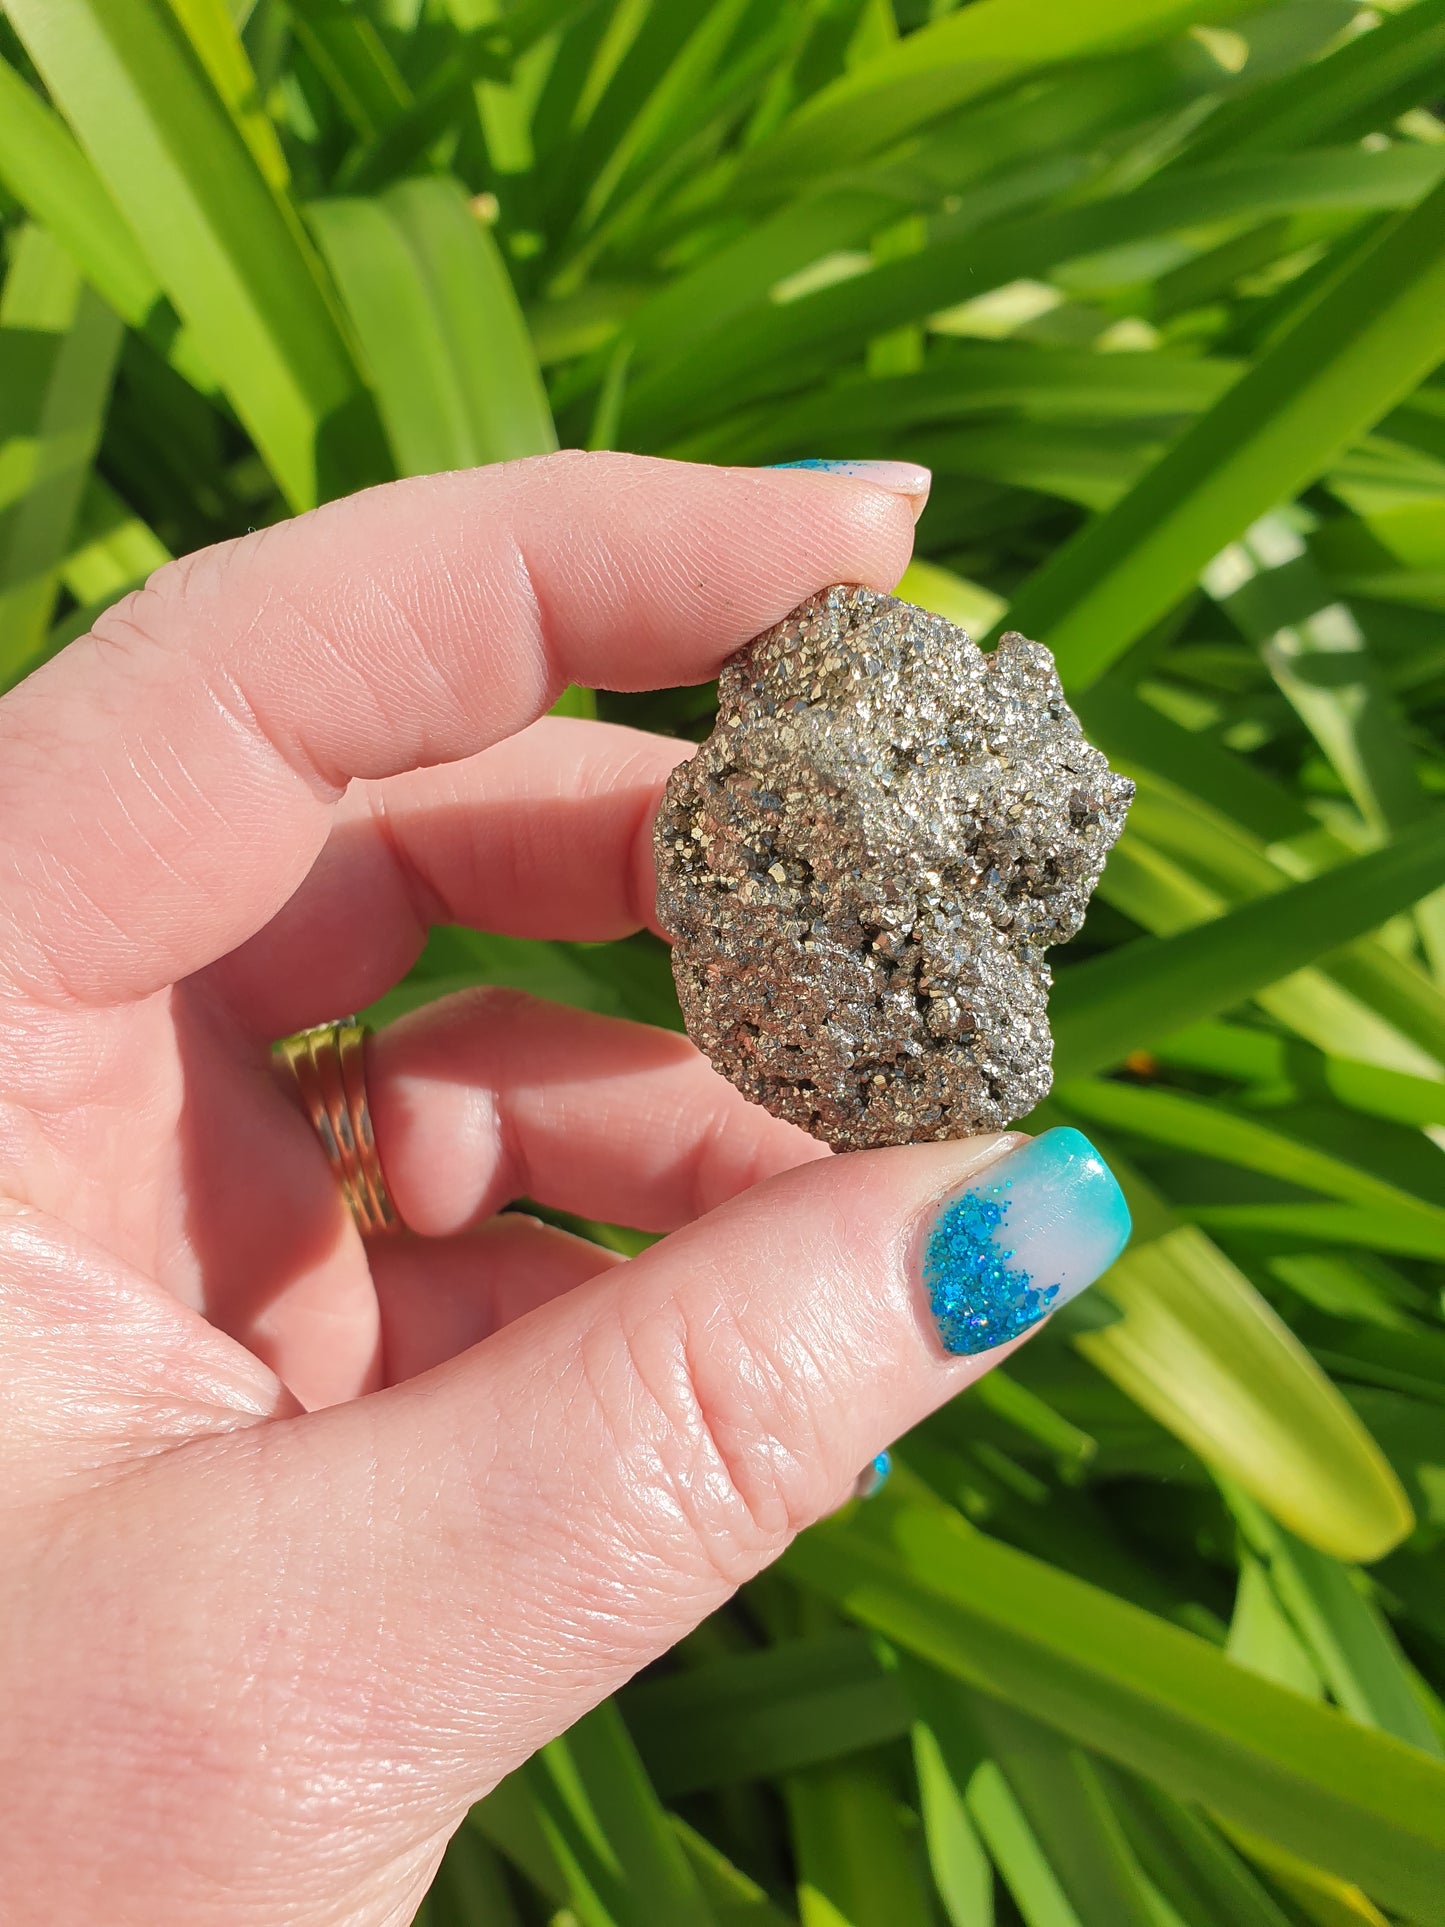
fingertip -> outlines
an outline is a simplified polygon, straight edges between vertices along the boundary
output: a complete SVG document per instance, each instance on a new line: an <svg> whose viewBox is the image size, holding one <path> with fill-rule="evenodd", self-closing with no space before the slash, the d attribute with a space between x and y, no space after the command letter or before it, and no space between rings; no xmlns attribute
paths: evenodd
<svg viewBox="0 0 1445 1927"><path fill-rule="evenodd" d="M863 459L808 458L771 465L771 472L790 471L824 475L862 482L870 487L902 500L907 504L912 520L916 524L929 498L932 484L932 471L924 465L910 461Z"/></svg>

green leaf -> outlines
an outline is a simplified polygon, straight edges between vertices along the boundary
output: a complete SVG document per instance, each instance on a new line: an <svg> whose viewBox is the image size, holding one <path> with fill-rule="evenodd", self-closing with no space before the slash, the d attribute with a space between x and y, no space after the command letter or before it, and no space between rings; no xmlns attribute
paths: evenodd
<svg viewBox="0 0 1445 1927"><path fill-rule="evenodd" d="M1402 149L1379 152L1348 150L1224 164L1085 203L939 235L923 253L887 263L787 301L754 308L717 334L686 335L635 383L625 416L630 433L650 446L666 445L684 428L758 392L813 385L818 356L847 354L885 330L931 316L998 286L1107 250L1191 227L1299 208L1346 209L1411 206L1445 174L1445 154L1438 149ZM1428 335L1434 281L1419 257L1414 229L1406 251L1421 285L1415 289L1392 252L1392 271L1401 284L1399 313L1393 325L1382 315L1342 314L1336 303L1328 346L1340 353L1334 332L1364 330L1358 356L1367 360L1372 342L1414 346L1388 382L1377 368L1370 388L1383 394L1378 408L1358 420L1346 405L1343 428L1303 479L1310 480L1333 454L1407 392L1429 365L1419 339ZM1324 425L1304 411L1280 427L1280 448L1309 422L1317 439ZM1193 574L1240 525L1236 519L1203 556ZM1432 223L1421 219L1419 246L1427 247ZM1353 402L1353 387L1340 377L1341 402ZM1244 516L1246 521L1275 503L1273 494Z"/></svg>
<svg viewBox="0 0 1445 1927"><path fill-rule="evenodd" d="M1148 1141L1186 1150L1351 1203L1382 1205L1445 1230L1445 1205L1422 1197L1405 1182L1395 1183L1345 1156L1336 1155L1259 1118L1236 1113L1220 1099L1204 1100L1176 1091L1103 1080L1071 1079L1056 1087L1055 1100L1074 1117L1120 1128Z"/></svg>
<svg viewBox="0 0 1445 1927"><path fill-rule="evenodd" d="M791 1927L791 1921L769 1899L763 1888L741 1871L707 1839L673 1813L668 1816L669 1822L717 1918L718 1927Z"/></svg>
<svg viewBox="0 0 1445 1927"><path fill-rule="evenodd" d="M459 184L440 177L404 182L378 201L346 200L317 203L308 211L370 367L381 414L399 472L413 474L466 467L549 451L557 444L539 370L507 270L489 230L472 214Z"/></svg>
<svg viewBox="0 0 1445 1927"><path fill-rule="evenodd" d="M899 1737L907 1728L908 1709L895 1677L880 1666L865 1641L852 1631L840 1631L728 1658L665 1678L640 1682L624 1690L621 1702L628 1726L655 1785L668 1798L758 1776L790 1772Z"/></svg>
<svg viewBox="0 0 1445 1927"><path fill-rule="evenodd" d="M1191 148L1189 160L1264 151L1278 153L1295 146L1360 136L1385 127L1401 110L1423 97L1445 58L1445 0L1414 0L1406 8L1373 24L1370 31L1354 34L1325 58L1304 69L1290 71L1216 113Z"/></svg>
<svg viewBox="0 0 1445 1927"><path fill-rule="evenodd" d="M1170 937L1141 939L1059 975L1053 1001L1057 1075L1066 1078L1112 1066L1130 1049L1222 1011L1410 907L1445 881L1445 815L1438 813L1402 832L1391 845L1287 889L1248 903L1211 922Z"/></svg>
<svg viewBox="0 0 1445 1927"><path fill-rule="evenodd" d="M1399 401L1445 354L1445 190L1443 185L1391 224L1373 245L1351 259L1341 275L1112 511L1067 544L1026 585L1010 607L1010 624L1049 641L1068 686L1086 687L1190 587L1213 556L1246 525L1316 477L1334 454Z"/></svg>
<svg viewBox="0 0 1445 1927"><path fill-rule="evenodd" d="M932 1927L934 1917L920 1877L913 1842L903 1830L897 1799L878 1765L863 1759L816 1767L788 1778L783 1785L797 1870L799 1927Z"/></svg>
<svg viewBox="0 0 1445 1927"><path fill-rule="evenodd" d="M967 1779L955 1779L953 1763L930 1724L922 1716L914 1722L912 1733L913 1759L919 1787L922 1818L934 1883L951 1927L994 1927L993 1882L990 1863L966 1805ZM905 1677L913 1663L905 1662Z"/></svg>
<svg viewBox="0 0 1445 1927"><path fill-rule="evenodd" d="M1438 1758L1445 1758L1445 1748L1424 1713L1399 1648L1383 1617L1366 1596L1358 1576L1340 1562L1296 1540L1242 1493L1227 1492L1231 1507L1282 1608L1292 1622L1335 1701L1358 1720L1382 1730Z"/></svg>
<svg viewBox="0 0 1445 1927"><path fill-rule="evenodd" d="M24 672L38 656L48 630L61 570L100 436L122 330L117 318L81 279L72 258L42 229L29 225L18 234L0 302L0 689Z"/></svg>
<svg viewBox="0 0 1445 1927"><path fill-rule="evenodd" d="M1154 1913L1146 1883L1093 1760L1083 1751L1014 1707L975 1694L972 1714L981 1738L1008 1783L1043 1850L1080 1927L1154 1927Z"/></svg>
<svg viewBox="0 0 1445 1927"><path fill-rule="evenodd" d="M1281 515L1267 516L1211 562L1205 573L1205 584L1259 649L1281 691L1310 730L1356 804L1367 827L1382 836L1428 813L1430 806L1417 775L1408 730L1354 612L1334 596L1300 536ZM1445 972L1445 896L1435 895L1417 906L1416 918L1437 979Z"/></svg>
<svg viewBox="0 0 1445 1927"><path fill-rule="evenodd" d="M0 179L23 208L53 233L97 289L126 320L139 327L161 296L160 287L119 211L63 122L9 64L0 60Z"/></svg>
<svg viewBox="0 0 1445 1927"><path fill-rule="evenodd" d="M405 182L380 200L329 200L310 207L310 215L368 360L388 438L403 475L544 454L558 446L537 363L504 263L487 228L475 219L456 181L436 177Z"/></svg>
<svg viewBox="0 0 1445 1927"><path fill-rule="evenodd" d="M1052 63L1088 57L1161 37L1187 24L1201 11L1196 0L1116 0L1083 10L1061 0L977 0L975 4L906 37L813 96L772 138L752 150L735 190L775 196L880 150L921 124L982 94L1018 81ZM1209 9L1215 17L1239 10L1225 2Z"/></svg>
<svg viewBox="0 0 1445 1927"><path fill-rule="evenodd" d="M522 1927L522 1917L513 1902L498 1855L474 1828L462 1827L449 1842L429 1895L435 1927L477 1927L485 1921L487 1927Z"/></svg>
<svg viewBox="0 0 1445 1927"><path fill-rule="evenodd" d="M162 0L14 0L8 16L134 234L176 311L205 341L206 362L264 454L292 506L307 507L331 491L377 478L370 414L327 290L296 217L266 178Z"/></svg>
<svg viewBox="0 0 1445 1927"><path fill-rule="evenodd" d="M1285 1914L1216 1831L1202 1816L1136 1776L1105 1768L1105 1779L1131 1845L1147 1877L1184 1920L1240 1927L1290 1927Z"/></svg>
<svg viewBox="0 0 1445 1927"><path fill-rule="evenodd" d="M1077 1333L1073 1345L1144 1410L1191 1447L1205 1463L1228 1474L1309 1543L1347 1558L1379 1558L1409 1532L1414 1520L1407 1498L1383 1454L1335 1386L1244 1275L1195 1227L1180 1224L1117 1158L1135 1216L1135 1236L1100 1287L1123 1316L1100 1330Z"/></svg>
<svg viewBox="0 0 1445 1927"><path fill-rule="evenodd" d="M143 583L147 576L170 559L169 552L145 523L136 517L100 477L92 475L86 486L73 534L73 544L61 567L61 578L65 587L81 606L107 606Z"/></svg>
<svg viewBox="0 0 1445 1927"><path fill-rule="evenodd" d="M649 1927L661 1920L680 1927L717 1927L717 1917L650 1784L614 1705L608 1701L586 1716L519 1771L535 1805L540 1828L567 1879L571 1903L585 1927Z"/></svg>
<svg viewBox="0 0 1445 1927"><path fill-rule="evenodd" d="M786 1556L786 1570L895 1642L979 1691L1018 1707L1048 1726L1342 1876L1428 1927L1445 1920L1445 1768L1424 1754L1237 1669L1210 1644L983 1535L901 1474L867 1507L809 1532Z"/></svg>
<svg viewBox="0 0 1445 1927"><path fill-rule="evenodd" d="M1434 1261L1445 1260L1445 1239L1432 1223L1402 1217L1392 1208L1287 1203L1283 1204L1194 1204L1181 1209L1193 1223L1224 1237L1270 1235L1293 1250L1322 1243L1352 1245L1379 1252Z"/></svg>
<svg viewBox="0 0 1445 1927"><path fill-rule="evenodd" d="M374 25L355 8L343 5L340 0L291 0L298 38L319 70L353 128L362 139L373 140L386 132L413 104L411 92Z"/></svg>
<svg viewBox="0 0 1445 1927"><path fill-rule="evenodd" d="M257 82L241 42L232 8L223 0L167 0L221 100L225 103L264 177L276 189L285 190L289 184L289 171L282 146L261 102Z"/></svg>

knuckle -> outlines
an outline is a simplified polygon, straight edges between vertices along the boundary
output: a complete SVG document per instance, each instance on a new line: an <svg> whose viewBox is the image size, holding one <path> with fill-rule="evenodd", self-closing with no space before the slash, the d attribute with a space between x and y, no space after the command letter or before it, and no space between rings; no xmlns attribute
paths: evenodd
<svg viewBox="0 0 1445 1927"><path fill-rule="evenodd" d="M799 1396L789 1362L772 1354L728 1307L726 1281L718 1277L715 1290L697 1278L699 1302L710 1302L704 1317L675 1297L632 1318L620 1309L616 1329L627 1379L622 1389L593 1377L614 1445L649 1520L662 1521L672 1563L692 1566L699 1562L731 1591L776 1557L800 1528L815 1516L814 1427L806 1399Z"/></svg>

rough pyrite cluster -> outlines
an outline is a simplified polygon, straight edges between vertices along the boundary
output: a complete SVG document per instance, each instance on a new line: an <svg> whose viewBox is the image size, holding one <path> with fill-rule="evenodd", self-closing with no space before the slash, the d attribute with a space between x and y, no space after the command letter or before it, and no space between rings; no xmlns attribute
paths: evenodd
<svg viewBox="0 0 1445 1927"><path fill-rule="evenodd" d="M689 1034L744 1095L840 1149L942 1139L1007 1126L1046 1096L1052 1078L1045 949L1075 934L1133 792L1083 736L1045 648L1011 633L987 656L949 621L872 590L838 587L815 596L724 667L715 732L669 781L655 831L661 921L674 940L674 973Z"/></svg>

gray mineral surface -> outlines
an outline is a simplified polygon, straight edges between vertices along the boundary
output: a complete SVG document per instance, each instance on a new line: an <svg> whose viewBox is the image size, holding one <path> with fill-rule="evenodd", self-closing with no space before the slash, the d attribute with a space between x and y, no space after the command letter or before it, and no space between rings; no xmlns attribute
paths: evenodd
<svg viewBox="0 0 1445 1927"><path fill-rule="evenodd" d="M1032 1109L1050 1090L1052 1046L1045 1005L1051 979L1043 952L1075 934L1134 790L1083 737L1046 648L1010 632L986 655L954 624L886 594L838 586L813 597L724 666L715 731L670 777L655 829L660 920L674 940L673 969L688 1033L744 1095L841 1150L947 1138L1006 1126Z"/></svg>

